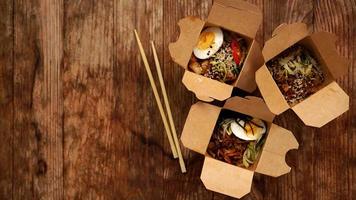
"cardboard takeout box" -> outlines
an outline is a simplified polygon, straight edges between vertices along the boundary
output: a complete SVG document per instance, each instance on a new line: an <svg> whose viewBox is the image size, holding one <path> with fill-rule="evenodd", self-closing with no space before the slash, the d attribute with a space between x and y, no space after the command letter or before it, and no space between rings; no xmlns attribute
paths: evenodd
<svg viewBox="0 0 356 200"><path fill-rule="evenodd" d="M287 102L282 94L265 64L256 72L256 81L259 89L266 103L271 111L277 115L282 113L290 108L294 111L305 124L314 127L321 127L342 114L349 109L349 97L334 80L347 73L348 68L346 60L339 56L336 50L335 44L336 38L333 34L326 32L317 32L309 35L306 24L300 23L288 24L290 25L282 24L273 32L272 38L266 42L262 51L264 57L265 63L277 56L282 52L297 43L309 50L318 61L325 76L325 80L317 92L308 97L301 102L291 106Z"/></svg>
<svg viewBox="0 0 356 200"><path fill-rule="evenodd" d="M215 0L208 17L207 22L194 17L188 17L179 21L180 33L178 40L174 43L169 44L169 52L174 62L175 62L185 69L185 72L182 81L187 88L189 90L195 93L198 98L205 101L211 101L215 99L222 101L230 97L234 87L241 89L247 92L252 92L256 89L255 76L255 72L259 67L263 65L263 59L260 47L258 43L254 39L262 20L262 13L255 5L239 0ZM198 42L199 36L203 29L209 26L217 26L227 30L237 33L246 40L248 47L248 53L243 65L240 73L236 81L231 85L196 74L188 69L188 64L194 48Z"/></svg>
<svg viewBox="0 0 356 200"><path fill-rule="evenodd" d="M275 177L288 173L291 169L285 162L285 156L288 151L292 149L297 149L299 145L292 133L289 131L272 123L275 115L271 113L262 99L255 97L246 97L244 98L235 96L227 100L223 108L201 102L194 104L191 108L185 123L181 138L183 145L188 148L201 154L205 155L205 158L201 175L201 179L206 188L210 190L234 197L240 198L250 192L253 178L255 172ZM212 135L219 116L225 110L229 110L261 119L267 123L268 130L266 140L259 157L254 164L248 169L230 164L213 158L206 153L209 142Z"/></svg>

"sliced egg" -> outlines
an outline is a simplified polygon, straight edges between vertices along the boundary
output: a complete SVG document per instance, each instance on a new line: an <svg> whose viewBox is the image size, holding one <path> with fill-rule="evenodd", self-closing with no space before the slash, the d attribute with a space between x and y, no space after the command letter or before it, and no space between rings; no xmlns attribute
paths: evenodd
<svg viewBox="0 0 356 200"><path fill-rule="evenodd" d="M209 27L202 31L202 33L200 34L197 46L194 48L193 52L196 57L200 59L206 59L210 57L216 53L219 50L223 43L223 31L218 27Z"/></svg>
<svg viewBox="0 0 356 200"><path fill-rule="evenodd" d="M262 135L266 133L266 126L264 122L262 120L254 118L250 121L245 122L244 120L237 119L238 122L235 122L231 123L231 130L234 135L242 140L251 141L259 139Z"/></svg>

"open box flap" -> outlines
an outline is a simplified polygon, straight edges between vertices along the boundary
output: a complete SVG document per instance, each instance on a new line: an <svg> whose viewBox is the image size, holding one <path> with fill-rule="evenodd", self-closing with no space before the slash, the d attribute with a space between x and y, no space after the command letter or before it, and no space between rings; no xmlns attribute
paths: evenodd
<svg viewBox="0 0 356 200"><path fill-rule="evenodd" d="M224 106L224 109L228 109L237 112L255 117L270 122L272 122L275 116L268 108L263 99L256 97L252 96L242 97L234 96L227 100Z"/></svg>
<svg viewBox="0 0 356 200"><path fill-rule="evenodd" d="M256 71L256 82L261 94L272 113L278 115L290 108L283 95L279 89L268 69L264 64L260 69Z"/></svg>
<svg viewBox="0 0 356 200"><path fill-rule="evenodd" d="M221 108L208 104L202 102L198 102L192 106L187 117L183 130L181 137L181 141L185 147L202 154L205 154L211 135L212 134L217 120L220 113Z"/></svg>
<svg viewBox="0 0 356 200"><path fill-rule="evenodd" d="M311 39L315 45L315 46L320 54L320 55L325 62L330 72L333 76L336 79L346 74L348 70L348 64L347 60L340 56L339 55L336 49L335 43L336 41L336 36L330 33L326 32L318 32L311 35Z"/></svg>
<svg viewBox="0 0 356 200"><path fill-rule="evenodd" d="M179 37L177 41L169 44L169 51L172 58L174 62L175 62L181 66L186 69L192 53L193 49L197 42L201 31L202 31L205 22L198 18L194 17L188 17L181 19L178 23L178 24L180 28L180 33Z"/></svg>
<svg viewBox="0 0 356 200"><path fill-rule="evenodd" d="M248 53L242 69L240 73L236 83L235 86L241 89L250 93L252 93L256 88L255 73L257 69L261 67L264 63L264 59L263 58L261 49L259 44L254 40L252 43Z"/></svg>
<svg viewBox="0 0 356 200"><path fill-rule="evenodd" d="M255 171L259 173L275 177L277 177L290 172L291 168L286 164L285 159L286 154L289 150L294 149L298 149L299 145L292 132L276 125L272 123L265 143L260 157Z"/></svg>
<svg viewBox="0 0 356 200"><path fill-rule="evenodd" d="M205 157L205 158L201 175L201 179L203 183L207 189L227 195L237 198L240 198L249 193L251 189L253 177L254 172L249 170L245 169L220 161L214 159L209 157Z"/></svg>
<svg viewBox="0 0 356 200"><path fill-rule="evenodd" d="M342 113L346 112L349 108L349 97L336 82L333 82L328 85L292 108L292 109L306 125L316 127L321 127L342 114Z"/></svg>
<svg viewBox="0 0 356 200"><path fill-rule="evenodd" d="M251 38L255 38L256 33L262 21L262 13L260 9L255 5L244 1L238 0L215 0L208 17L208 22L225 28L232 31L237 32L243 35L247 36Z"/></svg>
<svg viewBox="0 0 356 200"><path fill-rule="evenodd" d="M307 36L308 36L309 32L308 32L306 24L302 23L294 23L292 24L283 24L276 28L272 36L272 38L267 41L266 42L262 51L263 56L266 62L291 46Z"/></svg>
<svg viewBox="0 0 356 200"><path fill-rule="evenodd" d="M187 87L187 89L195 93L198 98L203 101L209 101L213 99L211 98L221 101L223 101L230 97L232 93L233 87L233 86L202 76L189 71L185 71L185 72L182 79L183 84Z"/></svg>

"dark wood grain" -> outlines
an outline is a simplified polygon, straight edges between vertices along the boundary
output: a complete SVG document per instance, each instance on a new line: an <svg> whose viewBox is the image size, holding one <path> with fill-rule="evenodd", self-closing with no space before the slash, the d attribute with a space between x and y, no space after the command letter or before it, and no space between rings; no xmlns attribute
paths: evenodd
<svg viewBox="0 0 356 200"><path fill-rule="evenodd" d="M64 18L64 41L63 92L63 114L64 148L63 152L64 164L64 197L71 199L91 199L107 197L114 197L111 191L114 186L115 181L111 175L114 173L113 168L113 161L117 152L113 147L115 143L112 133L111 117L114 106L113 83L113 1L73 1L69 0L64 2L64 7L65 11Z"/></svg>
<svg viewBox="0 0 356 200"><path fill-rule="evenodd" d="M120 1L115 7L115 45L114 53L116 61L114 70L115 100L114 121L113 119L114 130L117 146L117 159L115 165L119 166L116 171L117 180L120 188L117 188L120 199L161 199L163 191L156 188L164 188L164 160L175 162L172 158L169 146L164 146L165 136L163 126L152 91L152 90L139 54L136 42L134 38L133 30L136 29L141 39L145 50L151 64L153 64L153 59L149 44L150 40L154 41L156 45L159 58L162 59L162 40L163 29L162 25L163 9L162 5L163 1L157 0L140 0L133 4L127 1ZM151 69L154 70L154 65L151 65ZM179 171L178 165L176 169Z"/></svg>
<svg viewBox="0 0 356 200"><path fill-rule="evenodd" d="M62 59L62 37L61 30L63 26L61 22L63 9L61 1L14 1L14 44L13 87L14 97L13 101L14 107L14 127L12 153L13 158L12 197L15 199L63 199L63 148L62 115L61 86L60 71Z"/></svg>
<svg viewBox="0 0 356 200"><path fill-rule="evenodd" d="M48 0L50 1L39 1L39 4L32 5L36 13L37 29L37 36L34 36L38 50L34 51L35 65L34 83L32 91L32 125L34 129L35 137L34 152L37 157L37 165L35 173L35 187L38 192L38 198L45 199L64 199L63 192L64 192L63 183L63 122L62 118L63 112L62 83L63 36L63 1Z"/></svg>
<svg viewBox="0 0 356 200"><path fill-rule="evenodd" d="M314 2L314 22L313 27L314 31L327 31L333 33L338 37L336 43L339 54L347 58L350 62L348 74L336 80L345 90L350 96L351 110L325 126L316 133L314 138L315 154L314 160L315 176L316 176L314 190L316 197L324 199L350 199L355 198L356 190L354 181L356 165L355 160L356 156L355 124L352 120L355 120L355 110L351 109L355 106L355 68L355 40L356 30L355 25L356 2L351 0L349 1L318 1ZM324 187L318 187L318 185L328 185L331 183L336 185L332 188Z"/></svg>
<svg viewBox="0 0 356 200"><path fill-rule="evenodd" d="M40 190L37 184L39 176L43 174L46 165L43 161L38 150L36 134L40 135L38 129L38 124L34 121L33 96L33 92L36 76L43 71L43 63L41 59L42 50L39 41L39 2L35 1L31 2L27 1L14 1L14 67L13 65L14 73L14 122L13 145L13 193L12 195L14 199L22 199L26 198L35 199L40 197Z"/></svg>
<svg viewBox="0 0 356 200"><path fill-rule="evenodd" d="M12 187L13 165L13 150L12 146L13 138L13 113L14 109L13 100L13 40L14 35L13 32L13 2L9 0L0 2L0 136L2 143L0 146L0 199L5 199L12 196Z"/></svg>
<svg viewBox="0 0 356 200"><path fill-rule="evenodd" d="M168 44L179 36L178 20L188 15L197 16L206 19L213 0L181 1L155 0L128 1L124 0L88 0L84 1L70 0L36 0L32 1L18 0L5 0L0 2L0 137L2 141L0 148L0 199L194 199L199 200L232 198L206 190L200 179L203 156L182 148L188 172L181 175L177 159L173 159L160 116L134 38L133 29L137 29L154 73L154 64L149 41L155 42L178 134L182 131L190 107L197 99L182 85L181 80L184 70L171 60L168 51ZM354 199L356 195L356 151L355 66L356 4L354 0L273 0L247 0L259 6L263 13L263 21L255 39L262 44L271 37L273 31L280 23L305 22L310 31L328 31L338 35L337 46L338 52L351 61L348 74L336 80L350 96L350 110L321 129L306 127L292 111L288 111L277 117L275 123L292 131L300 144L299 150L288 152L286 160L293 170L289 174L276 178L255 174L251 193L242 199Z"/></svg>

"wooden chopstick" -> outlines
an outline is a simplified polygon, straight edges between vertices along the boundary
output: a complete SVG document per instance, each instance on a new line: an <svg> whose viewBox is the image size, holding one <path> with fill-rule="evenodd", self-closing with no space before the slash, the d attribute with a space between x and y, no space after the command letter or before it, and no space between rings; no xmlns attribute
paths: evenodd
<svg viewBox="0 0 356 200"><path fill-rule="evenodd" d="M142 59L152 88L158 107L164 126L168 139L173 155L174 159L178 157L176 147L173 141L171 133L166 116L165 116L163 108L162 103L158 94L157 88L154 81L147 59L140 40L136 30L134 30L135 35L139 48Z"/></svg>
<svg viewBox="0 0 356 200"><path fill-rule="evenodd" d="M171 129L174 141L177 151L179 159L180 166L181 168L181 170L184 174L186 171L186 169L183 157L181 151L179 142L176 131L169 102L163 78L159 61L157 54L156 49L154 45L153 41L151 41L151 45L154 57L155 63L162 92L166 110L170 124Z"/></svg>

